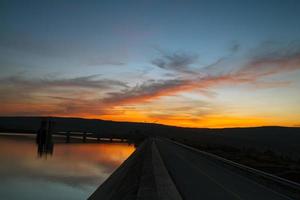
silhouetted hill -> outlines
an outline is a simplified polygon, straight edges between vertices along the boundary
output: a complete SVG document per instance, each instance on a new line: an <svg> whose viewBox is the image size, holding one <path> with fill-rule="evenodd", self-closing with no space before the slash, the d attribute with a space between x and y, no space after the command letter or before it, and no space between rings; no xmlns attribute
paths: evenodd
<svg viewBox="0 0 300 200"><path fill-rule="evenodd" d="M186 128L156 124L143 123L125 122L120 122L92 119L71 118L51 117L51 119L54 123L54 132L64 131L97 133L104 135L123 137L150 136L161 136L180 141L189 144L197 144L227 146L232 146L238 148L254 148L261 151L270 150L285 155L297 158L300 158L300 128L282 127L266 127L244 128L230 128L218 129L196 128ZM42 117L0 117L0 131L5 132L12 132L35 133L39 127Z"/></svg>

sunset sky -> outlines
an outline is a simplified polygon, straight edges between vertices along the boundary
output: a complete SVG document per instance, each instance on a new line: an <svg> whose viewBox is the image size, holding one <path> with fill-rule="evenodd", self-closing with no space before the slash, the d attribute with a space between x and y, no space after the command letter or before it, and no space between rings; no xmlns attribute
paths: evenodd
<svg viewBox="0 0 300 200"><path fill-rule="evenodd" d="M226 127L271 125L292 126L300 126L300 0L260 0L246 1L218 0L196 1L188 0L158 1L153 0L121 1L22 1L0 0L0 116L38 116L43 115L92 118L122 121L147 122L190 127Z"/></svg>

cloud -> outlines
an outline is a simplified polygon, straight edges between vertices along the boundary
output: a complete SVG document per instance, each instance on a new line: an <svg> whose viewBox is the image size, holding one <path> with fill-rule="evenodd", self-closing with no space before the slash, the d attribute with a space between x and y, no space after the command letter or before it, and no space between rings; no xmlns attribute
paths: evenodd
<svg viewBox="0 0 300 200"><path fill-rule="evenodd" d="M0 79L0 102L10 106L1 109L2 114L13 113L17 114L34 115L34 113L45 115L50 114L64 116L84 116L114 114L121 114L122 109L117 109L118 106L135 105L156 100L163 97L170 97L185 92L195 91L207 97L212 98L217 95L212 89L223 86L247 85L251 89L286 87L291 84L291 80L270 81L266 80L271 76L293 71L300 69L300 49L294 43L281 47L265 47L264 45L258 49L254 49L254 53L249 53L245 58L236 60L235 57L224 57L211 64L198 69L193 66L193 73L186 73L191 71L190 65L195 64L195 57L191 55L174 53L167 56L160 57L154 62L158 66L171 71L174 76L168 76L168 79L164 79L146 80L131 87L127 84L118 80L102 79L100 75L95 75L70 78L62 78L52 77L36 79L27 79L21 75L13 76Z"/></svg>
<svg viewBox="0 0 300 200"><path fill-rule="evenodd" d="M300 69L300 44L293 42L283 46L278 47L278 43L272 43L265 43L259 48L254 50L254 52L251 56L248 64L244 66L240 69L240 73L250 73L255 74L261 76L266 76L284 72L287 72L295 70Z"/></svg>
<svg viewBox="0 0 300 200"><path fill-rule="evenodd" d="M95 75L70 78L57 78L50 77L29 79L22 75L14 75L16 76L5 77L0 79L0 103L4 105L1 109L1 115L56 115L63 116L82 115L99 114L109 112L105 106L101 106L101 102L99 100L100 96L104 95L106 91L111 91L117 89L128 87L126 83L116 80L104 79L100 79L99 75Z"/></svg>
<svg viewBox="0 0 300 200"><path fill-rule="evenodd" d="M166 80L148 81L132 88L127 88L118 92L108 93L109 97L105 98L104 103L126 104L139 103L159 98L165 96L174 95L178 93L199 89L205 94L209 94L209 89L213 87L222 86L230 84L247 84L255 88L285 87L291 83L290 81L275 81L269 82L262 79L272 75L279 74L300 69L300 48L296 48L295 43L281 48L270 48L266 48L262 51L256 51L260 53L251 55L241 65L233 66L229 66L234 62L227 58L221 58L214 63L194 72L191 76L185 76L184 79L172 79ZM184 71L189 71L188 66L194 62L196 58L192 55L180 54L175 53L153 61L151 62L161 68L168 69L180 73ZM221 66L222 70L219 69Z"/></svg>
<svg viewBox="0 0 300 200"><path fill-rule="evenodd" d="M152 64L160 68L164 69L171 70L179 72L188 73L192 73L191 65L196 63L198 56L191 54L189 54L177 52L178 53L168 54L163 54L162 56L151 61Z"/></svg>
<svg viewBox="0 0 300 200"><path fill-rule="evenodd" d="M250 77L245 78L241 77L236 77L229 75L225 75L223 76L212 76L200 77L192 79L175 79L165 80L146 82L140 85L135 86L135 87L123 90L119 92L112 92L108 93L109 97L103 99L103 102L109 104L128 104L145 102L151 100L159 98L163 96L168 96L177 94L177 93L189 91L196 89L200 89L199 92L205 95L215 95L214 93L206 90L208 88L226 83L238 83L251 81Z"/></svg>
<svg viewBox="0 0 300 200"><path fill-rule="evenodd" d="M138 102L142 102L153 99L163 96L171 94L176 93L176 91L181 91L184 89L181 87L190 87L190 83L189 85L190 80L189 80L170 79L172 80L165 80L153 81L155 80L145 82L140 85L136 85L135 87L127 89L125 89L119 92L112 92L108 93L109 97L103 99L104 102L110 104L118 103L119 104L133 103Z"/></svg>
<svg viewBox="0 0 300 200"><path fill-rule="evenodd" d="M119 92L114 92L108 93L109 97L103 99L103 102L107 104L113 104L117 105L141 103L160 98L160 97L174 95L178 93L185 92L193 90L198 89L198 91L206 96L212 97L216 95L215 93L208 90L212 87L228 84L235 84L248 83L255 82L257 77L249 75L250 76L241 76L241 77L229 74L228 75L208 76L204 77L200 77L193 79L181 79L183 80L174 79L161 81L149 82L138 85L133 88L123 90Z"/></svg>
<svg viewBox="0 0 300 200"><path fill-rule="evenodd" d="M239 51L241 47L240 48L240 44L237 43L233 44L230 48L230 52L235 53Z"/></svg>
<svg viewBox="0 0 300 200"><path fill-rule="evenodd" d="M66 87L87 88L108 89L116 86L121 87L127 87L126 83L116 80L105 79L101 79L97 78L101 75L96 75L84 76L72 78L46 78L48 77L37 79L27 79L23 76L21 75L18 75L14 76L7 77L0 79L0 84L6 85L17 86L27 87L32 89L36 88L41 89L39 88L60 87Z"/></svg>

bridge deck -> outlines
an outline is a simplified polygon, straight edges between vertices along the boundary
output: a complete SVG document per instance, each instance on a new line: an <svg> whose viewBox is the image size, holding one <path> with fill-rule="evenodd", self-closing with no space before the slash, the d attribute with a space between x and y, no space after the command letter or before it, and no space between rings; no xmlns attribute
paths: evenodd
<svg viewBox="0 0 300 200"><path fill-rule="evenodd" d="M282 200L293 199L280 193L270 189L230 169L218 164L200 153L170 141L159 139L152 139L145 142L110 176L108 180L101 185L88 199L94 200L99 199L104 200L108 199L112 200L125 199L163 199L178 200L183 199L187 200L194 199L203 199L212 200L216 199L229 200L269 200Z"/></svg>

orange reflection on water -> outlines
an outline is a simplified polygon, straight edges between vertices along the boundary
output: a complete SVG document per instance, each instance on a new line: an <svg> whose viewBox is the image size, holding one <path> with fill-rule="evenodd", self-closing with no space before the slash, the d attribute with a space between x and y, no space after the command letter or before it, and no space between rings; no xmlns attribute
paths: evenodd
<svg viewBox="0 0 300 200"><path fill-rule="evenodd" d="M133 145L123 144L107 143L96 144L56 144L54 151L54 157L63 157L68 156L68 160L78 160L79 157L85 160L89 160L89 162L98 162L114 167L119 166L124 160L130 156L130 155L135 149Z"/></svg>
<svg viewBox="0 0 300 200"><path fill-rule="evenodd" d="M133 145L123 144L104 143L84 144L66 144L62 143L54 145L54 151L52 156L42 157L38 157L34 137L12 136L0 136L0 175L1 179L0 183L0 187L8 187L4 190L7 196L16 195L16 199L20 198L13 188L18 187L21 182L26 182L23 184L32 186L32 191L27 189L26 192L28 199L39 199L38 192L35 188L40 188L47 192L47 189L40 186L41 182L48 188L57 189L57 198L67 199L86 199L121 163L135 150ZM73 191L62 194L59 191L67 189ZM52 191L52 196L55 195Z"/></svg>

